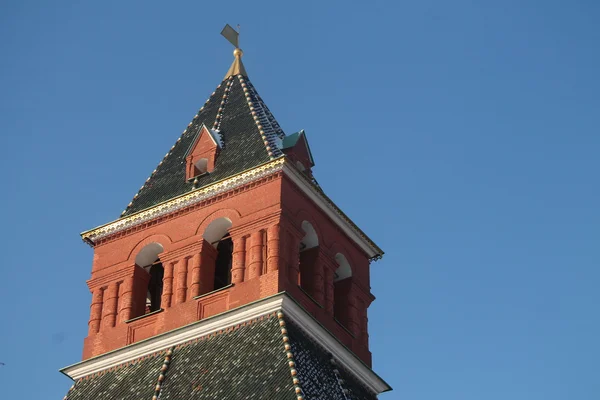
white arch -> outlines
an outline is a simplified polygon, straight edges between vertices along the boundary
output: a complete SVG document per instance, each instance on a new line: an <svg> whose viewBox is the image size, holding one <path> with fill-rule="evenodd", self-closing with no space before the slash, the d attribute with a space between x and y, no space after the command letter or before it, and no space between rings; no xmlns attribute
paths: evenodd
<svg viewBox="0 0 600 400"><path fill-rule="evenodd" d="M335 282L348 278L352 276L352 270L350 265L348 261L344 255L340 253L335 254L335 259L339 266L336 270L335 274L334 281Z"/></svg>
<svg viewBox="0 0 600 400"><path fill-rule="evenodd" d="M136 256L135 261L136 264L142 267L145 267L153 263L158 257L159 253L163 252L164 248L161 244L156 242L152 242L143 247L140 251Z"/></svg>
<svg viewBox="0 0 600 400"><path fill-rule="evenodd" d="M203 238L213 245L216 249L218 242L222 237L226 235L229 229L232 225L232 221L226 217L221 217L211 222L207 227L203 235Z"/></svg>
<svg viewBox="0 0 600 400"><path fill-rule="evenodd" d="M319 245L318 237L316 232L313 226L307 220L303 221L301 226L305 234L305 235L301 242L304 246L303 249L309 249L315 247Z"/></svg>

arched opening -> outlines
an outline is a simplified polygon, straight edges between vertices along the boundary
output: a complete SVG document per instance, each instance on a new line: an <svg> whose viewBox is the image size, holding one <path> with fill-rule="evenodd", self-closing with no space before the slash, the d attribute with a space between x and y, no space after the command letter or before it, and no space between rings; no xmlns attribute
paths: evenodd
<svg viewBox="0 0 600 400"><path fill-rule="evenodd" d="M160 310L163 287L164 268L160 260L159 255L163 250L163 246L158 243L154 242L145 246L137 255L135 261L136 265L142 268L148 273L147 282L145 286L145 291L141 289L139 284L134 284L134 288L137 288L137 293L134 292L134 301L136 304L134 307L134 317Z"/></svg>
<svg viewBox="0 0 600 400"><path fill-rule="evenodd" d="M232 265L233 243L228 231L231 227L232 223L230 219L225 217L221 217L211 222L206 229L202 237L216 249L216 254L214 260L214 273L212 277L213 283L209 290L218 290L231 284L231 271ZM209 274L204 276L211 276Z"/></svg>
<svg viewBox="0 0 600 400"><path fill-rule="evenodd" d="M299 253L299 269L298 286L310 295L314 297L314 283L313 283L319 251L319 244L318 237L314 228L308 221L303 221L301 227L305 234L300 244Z"/></svg>
<svg viewBox="0 0 600 400"><path fill-rule="evenodd" d="M343 325L348 328L349 326L349 297L351 288L352 272L351 266L345 256L341 253L337 253L335 259L338 265L334 275L334 318Z"/></svg>

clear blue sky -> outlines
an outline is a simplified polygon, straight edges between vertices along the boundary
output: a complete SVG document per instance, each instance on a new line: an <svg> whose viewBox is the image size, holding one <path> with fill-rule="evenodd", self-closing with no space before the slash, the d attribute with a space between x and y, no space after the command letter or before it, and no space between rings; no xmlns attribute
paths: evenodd
<svg viewBox="0 0 600 400"><path fill-rule="evenodd" d="M530 400L597 399L600 391L599 246L600 54L600 4L596 1L405 1L331 2L165 1L40 2L2 0L0 7L0 115L2 190L0 209L2 263L0 285L0 378L3 399L62 398L72 383L57 370L79 360L88 320L90 297L85 282L90 273L93 251L80 241L79 232L116 219L222 78L232 60L231 46L218 34L225 23L242 25L241 43L249 76L287 133L306 129L316 161L315 175L330 197L387 252L383 260L372 265L372 290L377 298L370 310L370 331L375 370L396 389L381 399L440 400Z"/></svg>

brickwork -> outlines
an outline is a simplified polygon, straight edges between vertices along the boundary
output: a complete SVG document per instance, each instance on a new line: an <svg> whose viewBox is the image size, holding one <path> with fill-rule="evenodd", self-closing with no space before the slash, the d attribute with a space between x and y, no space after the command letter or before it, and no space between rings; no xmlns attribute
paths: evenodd
<svg viewBox="0 0 600 400"><path fill-rule="evenodd" d="M315 204L299 191L291 181L279 173L221 195L217 198L148 223L141 229L137 228L105 239L95 245L92 275L88 283L92 296L88 336L85 340L83 359L95 356L281 292L287 291L331 332L366 363L370 365L371 358L368 346L367 308L373 299L369 289L369 257L338 228ZM230 221L229 233L233 243L231 285L216 291L213 285L217 252L215 243L209 243L203 236L211 223L220 219ZM144 316L149 275L135 260L141 250L153 243L161 244L163 251L157 254L164 269L161 310ZM343 282L345 297L335 292L334 273L337 267L335 256L342 252L352 266L352 277ZM300 256L300 244L304 234L301 228L303 221L308 221L317 231L319 246ZM334 319L336 307L346 310L341 321ZM301 266L310 259L310 269L301 273Z"/></svg>

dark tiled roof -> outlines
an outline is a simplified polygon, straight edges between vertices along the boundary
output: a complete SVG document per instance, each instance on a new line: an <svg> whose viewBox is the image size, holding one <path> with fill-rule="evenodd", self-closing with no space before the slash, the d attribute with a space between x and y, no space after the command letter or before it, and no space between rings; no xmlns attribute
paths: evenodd
<svg viewBox="0 0 600 400"><path fill-rule="evenodd" d="M256 322L228 333L214 336L175 349L172 362L160 395L160 400L199 399L291 399L295 397L289 368L286 361L283 342L276 317L272 317L267 320Z"/></svg>
<svg viewBox="0 0 600 400"><path fill-rule="evenodd" d="M165 351L148 358L143 358L107 371L89 377L83 378L76 382L65 398L69 400L87 400L92 399L99 400L128 399L151 399L155 392L154 388L156 384L164 359Z"/></svg>
<svg viewBox="0 0 600 400"><path fill-rule="evenodd" d="M297 399L279 320L275 315L230 330L175 347L172 351L160 389L159 398L163 400L174 399L236 399L292 400ZM289 322L286 326L299 382L305 400L372 400L377 399L358 383L350 374L331 362L330 355L312 341L297 327ZM164 351L159 354L144 358L77 381L65 398L66 400L87 399L103 400L107 399L129 400L152 399L166 355Z"/></svg>
<svg viewBox="0 0 600 400"><path fill-rule="evenodd" d="M346 371L335 363L326 351L310 339L298 328L292 323L288 323L287 328L298 375L305 400L329 399L334 400L377 400L376 396L363 387Z"/></svg>
<svg viewBox="0 0 600 400"><path fill-rule="evenodd" d="M185 157L196 138L203 124L212 129L216 120L222 140L222 148L216 162L214 171L199 178L196 189L267 162L271 159L247 100L245 91L248 93L260 123L271 145L273 156L281 155L279 148L275 145L275 141L283 139L285 135L269 110L247 77L232 76L221 83L198 113L191 123L140 190L121 216L127 216L193 190L193 183L185 180ZM232 84L227 92L228 83ZM242 87L242 80L246 87Z"/></svg>

